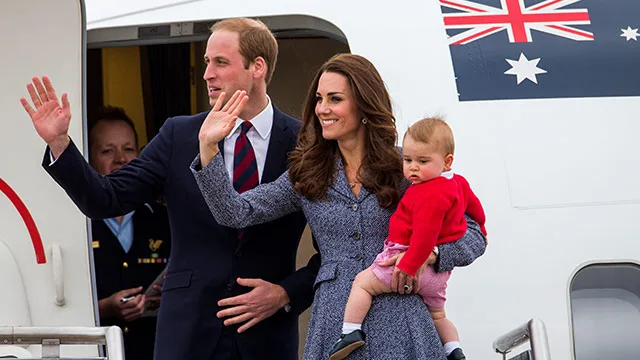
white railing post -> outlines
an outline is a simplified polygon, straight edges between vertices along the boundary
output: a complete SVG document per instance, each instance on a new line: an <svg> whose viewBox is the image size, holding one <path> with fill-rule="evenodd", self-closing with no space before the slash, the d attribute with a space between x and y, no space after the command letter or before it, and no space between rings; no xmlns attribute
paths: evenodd
<svg viewBox="0 0 640 360"><path fill-rule="evenodd" d="M106 345L108 360L124 360L124 348L122 331L118 326L104 327L4 327L0 326L0 345L42 345L42 359L60 359L60 345Z"/></svg>

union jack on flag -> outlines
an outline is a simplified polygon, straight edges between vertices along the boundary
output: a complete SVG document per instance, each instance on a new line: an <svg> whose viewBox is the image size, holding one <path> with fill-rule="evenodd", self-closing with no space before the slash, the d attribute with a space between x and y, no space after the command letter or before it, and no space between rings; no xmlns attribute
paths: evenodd
<svg viewBox="0 0 640 360"><path fill-rule="evenodd" d="M504 30L508 32L510 42L532 42L531 29L579 41L595 39L593 33L575 28L569 25L586 25L590 24L588 9L562 9L565 7L582 0L549 0L526 7L523 0L501 0L501 9L466 0L440 0L440 5L460 11L453 13L444 13L445 29L470 29L449 38L449 43L455 45L468 43Z"/></svg>
<svg viewBox="0 0 640 360"><path fill-rule="evenodd" d="M640 31L640 0L439 0L454 70L459 101L585 97L640 96Z"/></svg>

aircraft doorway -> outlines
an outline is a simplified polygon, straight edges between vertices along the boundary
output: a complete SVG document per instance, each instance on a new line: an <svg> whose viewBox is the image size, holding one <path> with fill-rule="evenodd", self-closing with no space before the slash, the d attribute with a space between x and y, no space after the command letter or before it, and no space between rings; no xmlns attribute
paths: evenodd
<svg viewBox="0 0 640 360"><path fill-rule="evenodd" d="M194 29L200 29L201 35L186 36L184 41L174 37L143 39L134 39L120 36L124 29L100 29L89 31L88 38L87 75L87 106L88 124L92 122L99 108L104 105L120 106L133 118L143 147L157 132L167 117L198 113L209 109L205 84L202 78L204 71L203 56L211 22L193 24ZM316 71L327 59L338 53L350 52L346 39L328 30L299 29L300 16L291 16L291 26L296 29L287 29L287 16L262 19L272 29L278 41L279 49L278 62L268 92L274 104L282 111L299 119L308 87ZM318 19L307 20L311 27L318 22L326 29L327 25ZM142 35L148 27L139 27L135 32ZM152 28L163 28L162 24Z"/></svg>
<svg viewBox="0 0 640 360"><path fill-rule="evenodd" d="M612 360L626 359L630 357L635 357L640 347L637 343L640 332L638 328L640 321L640 288L638 280L640 276L640 267L637 263L629 262L604 262L588 264L577 271L570 282L570 299L574 356L576 360L590 360L606 358Z"/></svg>
<svg viewBox="0 0 640 360"><path fill-rule="evenodd" d="M94 117L100 107L106 105L122 107L134 121L139 137L139 144L142 148L158 131L163 122L169 117L178 115L195 114L209 109L206 85L202 78L205 66L202 60L209 32L208 28L213 22L193 24L194 32L201 31L200 35L188 36L182 39L169 36L146 39L123 38L122 34L132 29L103 29L91 30L88 35L87 78L87 122L96 121ZM308 88L318 68L333 55L350 51L347 41L338 29L320 19L295 16L282 16L271 18L261 18L273 31L278 41L279 52L276 70L267 91L272 101L281 111L300 119ZM308 226L298 249L297 267L304 266L314 252ZM309 318L309 310L300 316L300 355L303 350ZM142 36L150 27L138 27L132 32ZM309 28L300 27L305 23ZM163 28L159 24L155 29Z"/></svg>

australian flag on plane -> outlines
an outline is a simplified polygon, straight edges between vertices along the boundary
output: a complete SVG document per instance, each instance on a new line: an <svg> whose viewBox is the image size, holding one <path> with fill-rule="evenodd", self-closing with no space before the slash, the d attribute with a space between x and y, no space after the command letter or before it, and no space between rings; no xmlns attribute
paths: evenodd
<svg viewBox="0 0 640 360"><path fill-rule="evenodd" d="M628 96L640 96L640 0L439 0L441 7L453 62L460 101L510 99Z"/></svg>

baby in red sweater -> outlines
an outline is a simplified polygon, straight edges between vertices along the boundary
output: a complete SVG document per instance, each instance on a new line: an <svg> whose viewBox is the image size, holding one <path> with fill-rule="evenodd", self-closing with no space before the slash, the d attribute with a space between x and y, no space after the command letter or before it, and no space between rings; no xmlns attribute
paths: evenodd
<svg viewBox="0 0 640 360"><path fill-rule="evenodd" d="M382 251L371 266L357 275L354 281L344 314L343 333L331 352L330 360L341 360L364 343L364 334L361 328L374 296L390 292L394 266L388 266L389 260L404 252L396 266L399 272L399 293L416 292L421 295L431 314L449 360L466 359L460 347L456 328L446 317L444 307L447 283L451 272L436 273L432 267L426 265L433 262L438 254L438 245L454 241L462 237L467 228L465 213L480 225L482 232L486 237L484 210L465 178L452 172L454 140L450 127L440 118L426 118L409 127L403 140L403 174L412 184L407 190L389 221L389 234ZM417 277L419 281L418 289L413 289L412 284L417 283Z"/></svg>

